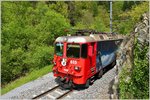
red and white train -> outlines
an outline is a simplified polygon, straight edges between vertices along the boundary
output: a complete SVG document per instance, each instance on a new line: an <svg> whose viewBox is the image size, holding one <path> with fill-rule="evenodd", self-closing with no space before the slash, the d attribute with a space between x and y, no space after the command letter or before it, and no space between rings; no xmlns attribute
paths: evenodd
<svg viewBox="0 0 150 100"><path fill-rule="evenodd" d="M91 81L91 78L96 75L99 79L103 74L103 69L110 64L116 60L116 51L118 47L123 39L124 38L120 35L118 35L107 33L103 33L95 32L83 31L79 30L77 35L73 36L66 36L58 37L55 41L55 50L53 62L54 64L53 69L53 73L56 78L56 82L61 85L68 87L76 86L81 85L86 86L84 87L88 88ZM88 33L89 33L89 36L83 34Z"/></svg>

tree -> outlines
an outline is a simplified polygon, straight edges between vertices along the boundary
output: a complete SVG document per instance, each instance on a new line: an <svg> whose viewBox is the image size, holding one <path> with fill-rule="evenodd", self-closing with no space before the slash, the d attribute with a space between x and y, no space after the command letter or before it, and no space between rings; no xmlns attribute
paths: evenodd
<svg viewBox="0 0 150 100"><path fill-rule="evenodd" d="M64 16L57 12L49 8L49 6L44 2L35 2L37 3L29 2L24 2L18 1L20 2L2 2L2 72L2 84L4 84L16 79L17 78L33 70L35 70L43 67L49 64L51 64L50 60L52 60L53 48L51 48L56 37L68 34L63 30L70 28L70 26L69 22Z"/></svg>

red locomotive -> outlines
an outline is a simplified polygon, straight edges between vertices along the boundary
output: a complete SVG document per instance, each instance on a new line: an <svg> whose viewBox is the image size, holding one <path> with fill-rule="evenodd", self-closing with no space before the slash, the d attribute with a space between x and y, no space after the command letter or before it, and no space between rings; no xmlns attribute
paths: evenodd
<svg viewBox="0 0 150 100"><path fill-rule="evenodd" d="M91 78L96 75L99 79L103 74L103 69L110 64L116 60L116 53L115 53L119 44L120 44L122 40L122 36L113 34L103 33L96 32L92 31L85 31L81 30L77 32L75 36L66 36L58 37L55 41L55 50L53 62L54 64L53 71L54 75L56 78L56 82L61 85L65 85L70 87L78 85L83 85L87 88L88 88L91 81ZM88 35L84 35L88 33L90 34Z"/></svg>

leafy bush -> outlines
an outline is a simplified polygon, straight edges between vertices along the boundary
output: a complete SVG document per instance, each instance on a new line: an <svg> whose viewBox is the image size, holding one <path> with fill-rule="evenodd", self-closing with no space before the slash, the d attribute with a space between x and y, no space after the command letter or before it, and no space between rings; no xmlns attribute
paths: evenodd
<svg viewBox="0 0 150 100"><path fill-rule="evenodd" d="M148 99L149 97L149 65L148 58L146 54L147 54L149 49L148 45L146 45L146 44L141 47L141 44L137 43L136 42L135 49L134 53L135 55L134 59L135 57L134 64L134 68L132 76L132 88L131 88L133 92L134 97L140 99L144 99L142 98Z"/></svg>
<svg viewBox="0 0 150 100"><path fill-rule="evenodd" d="M140 43L136 42L135 44L134 55L134 65L133 70L132 72L128 72L127 70L129 65L126 65L124 69L122 71L120 77L120 82L119 86L120 98L123 99L148 99L149 97L149 64L147 55L146 55L148 51L148 45L146 45L146 44L142 46ZM130 78L131 77L131 79L130 79L127 81L126 81L128 74Z"/></svg>
<svg viewBox="0 0 150 100"><path fill-rule="evenodd" d="M39 69L47 65L50 65L53 57L53 53L54 49L53 51L54 48L53 47L43 46L38 46L31 52L27 53L26 57L28 58L25 60L24 59L24 63L28 66L30 67L28 69L32 70Z"/></svg>
<svg viewBox="0 0 150 100"><path fill-rule="evenodd" d="M51 62L53 55L53 47L51 47L56 37L60 36L65 35L68 33L63 31L69 28L70 26L69 21L62 15L53 10L44 2L23 2L19 1L21 2L2 2L2 68L2 72L1 70L2 76L2 85L3 85L20 77L33 70L39 69L47 65L51 64Z"/></svg>
<svg viewBox="0 0 150 100"><path fill-rule="evenodd" d="M137 4L131 6L132 9L130 10L125 11L117 15L119 16L114 19L117 21L114 21L114 25L112 26L116 29L115 31L121 34L128 34L133 31L135 24L139 21L142 14L149 11L148 10L149 5L148 7L149 2L145 1L147 2L141 2L141 3L137 5Z"/></svg>

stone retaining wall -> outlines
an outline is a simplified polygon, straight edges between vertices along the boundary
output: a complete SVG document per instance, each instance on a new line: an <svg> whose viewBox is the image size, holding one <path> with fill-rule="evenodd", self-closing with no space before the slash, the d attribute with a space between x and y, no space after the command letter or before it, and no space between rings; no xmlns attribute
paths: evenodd
<svg viewBox="0 0 150 100"><path fill-rule="evenodd" d="M116 70L116 74L113 85L112 86L113 93L112 93L110 97L112 98L110 99L119 99L119 93L118 89L119 85L119 74L120 74L123 67L128 67L126 68L128 73L129 73L126 77L126 81L127 83L129 79L130 81L130 75L132 74L129 74L132 72L134 57L133 53L134 49L134 42L137 37L137 41L141 44L141 48L142 50L142 45L149 44L149 17L148 13L146 13L142 15L142 21L136 25L134 32L132 33L128 36L126 36L121 45L119 49L118 48L117 56L116 65L114 66ZM149 58L149 53L147 53L147 57Z"/></svg>

